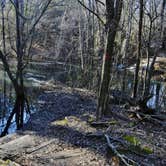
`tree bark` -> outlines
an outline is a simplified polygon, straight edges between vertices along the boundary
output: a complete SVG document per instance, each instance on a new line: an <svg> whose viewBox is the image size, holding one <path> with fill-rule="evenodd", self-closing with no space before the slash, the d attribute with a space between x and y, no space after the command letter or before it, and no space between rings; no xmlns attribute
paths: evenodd
<svg viewBox="0 0 166 166"><path fill-rule="evenodd" d="M161 10L161 14L159 15L161 15L160 30L161 33L160 36L162 40L162 48L165 49L166 49L166 42L165 44L166 40L166 27L162 26L164 25L164 16L165 12L166 0L163 0Z"/></svg>
<svg viewBox="0 0 166 166"><path fill-rule="evenodd" d="M151 79L149 75L151 74L149 73L153 71L150 71L150 55L151 57L150 52L150 47L151 41L152 29L153 23L151 19L150 21L149 31L148 38L147 53L147 63L145 75L145 78L144 85L145 83L144 88L144 97L149 95L150 83L150 79Z"/></svg>
<svg viewBox="0 0 166 166"><path fill-rule="evenodd" d="M135 99L137 96L138 85L139 79L139 75L140 63L141 55L142 39L142 32L143 16L143 8L144 4L142 3L145 1L141 0L139 1L140 3L140 8L139 21L139 25L138 40L138 48L137 59L135 73L134 83L133 96Z"/></svg>
<svg viewBox="0 0 166 166"><path fill-rule="evenodd" d="M107 34L107 39L105 51L105 54L103 58L103 65L102 69L101 82L100 87L98 100L97 115L96 114L97 119L101 118L103 115L107 114L108 101L109 93L109 89L110 79L111 69L113 58L114 43L118 25L120 20L122 8L122 0L116 0L118 1L112 0L106 0L106 12L107 16L106 18L107 24L106 22Z"/></svg>

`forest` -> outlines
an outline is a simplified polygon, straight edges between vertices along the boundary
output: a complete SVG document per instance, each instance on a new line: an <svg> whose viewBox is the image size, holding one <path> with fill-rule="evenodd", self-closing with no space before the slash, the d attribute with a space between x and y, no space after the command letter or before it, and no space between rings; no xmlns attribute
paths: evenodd
<svg viewBox="0 0 166 166"><path fill-rule="evenodd" d="M166 166L166 0L0 0L0 166L107 166Z"/></svg>

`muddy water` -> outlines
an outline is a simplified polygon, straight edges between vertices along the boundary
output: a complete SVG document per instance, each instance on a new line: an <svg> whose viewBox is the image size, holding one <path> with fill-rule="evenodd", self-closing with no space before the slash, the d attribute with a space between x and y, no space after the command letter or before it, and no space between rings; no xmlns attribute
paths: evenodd
<svg viewBox="0 0 166 166"><path fill-rule="evenodd" d="M53 82L58 81L63 83L69 86L74 85L78 86L83 87L80 77L81 70L78 66L72 65L65 65L62 63L44 62L46 63L36 62L31 62L26 70L24 77L25 77L25 83L27 90L28 88L28 93L29 99L31 103L31 111L34 112L38 109L35 103L37 103L40 92L40 88L41 84ZM13 107L13 103L15 98L14 90L9 79L1 67L0 74L0 132L2 131L11 112ZM155 108L160 111L165 111L166 105L166 86L164 82L158 82L154 80L151 82L151 86L150 90L154 97L148 102L149 107ZM111 86L112 84L112 89L122 90L130 95L131 95L133 87L133 76L129 71L125 74L122 72L117 72L113 75ZM16 126L13 118L12 124L9 130L9 134L16 130ZM24 120L25 122L29 119L29 115L25 113ZM140 95L142 90L140 85L140 91L139 89Z"/></svg>

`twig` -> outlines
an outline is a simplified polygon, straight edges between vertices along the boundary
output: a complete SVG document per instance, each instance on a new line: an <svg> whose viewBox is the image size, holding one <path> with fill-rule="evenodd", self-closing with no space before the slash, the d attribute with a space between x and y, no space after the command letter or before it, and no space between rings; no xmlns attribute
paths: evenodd
<svg viewBox="0 0 166 166"><path fill-rule="evenodd" d="M162 117L158 117L160 116L158 115L159 116L155 115L151 114L153 115L147 114L145 114L141 112L129 111L127 110L128 113L131 113L138 114L144 118L140 121L145 120L147 120L152 123L158 124L162 126L166 126L166 123L161 121L161 120L158 119ZM164 115L162 120L166 120L164 118Z"/></svg>
<svg viewBox="0 0 166 166"><path fill-rule="evenodd" d="M110 135L107 135L111 141L111 142L115 142L120 143L123 147L127 148L130 152L135 153L135 154L140 156L142 157L146 157L148 156L141 153L136 152L136 151L131 148L130 149L128 143L127 143L123 140L122 140L120 136L119 138L108 136ZM99 132L95 133L93 133L87 134L87 137L90 137L103 138L103 135L105 138L105 133Z"/></svg>
<svg viewBox="0 0 166 166"><path fill-rule="evenodd" d="M109 147L114 153L116 155L117 155L126 166L131 166L128 162L129 162L131 162L136 165L138 166L139 164L134 161L130 159L126 156L119 153L116 148L111 142L109 136L106 134L104 135L107 141L107 143ZM127 162L126 160L127 160L129 161Z"/></svg>
<svg viewBox="0 0 166 166"><path fill-rule="evenodd" d="M101 19L99 15L92 10L87 7L84 3L79 0L77 0L78 2L79 3L86 9L97 17L102 24L105 25L105 22Z"/></svg>
<svg viewBox="0 0 166 166"><path fill-rule="evenodd" d="M94 0L97 2L104 6L105 6L105 3L99 0Z"/></svg>

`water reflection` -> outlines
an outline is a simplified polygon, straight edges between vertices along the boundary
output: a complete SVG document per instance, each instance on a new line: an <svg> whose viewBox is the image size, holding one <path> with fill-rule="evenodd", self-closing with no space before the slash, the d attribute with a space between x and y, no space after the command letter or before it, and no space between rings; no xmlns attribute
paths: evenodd
<svg viewBox="0 0 166 166"><path fill-rule="evenodd" d="M12 85L6 73L2 69L0 72L0 133L2 132L6 124L11 112L12 112L14 104L15 96L14 90ZM9 127L8 133L12 133L16 131L15 115L12 120L10 128ZM24 115L24 122L26 123L28 120L30 116L29 114L25 112ZM33 105L31 105L30 108L32 112L35 112L36 110L35 106Z"/></svg>
<svg viewBox="0 0 166 166"><path fill-rule="evenodd" d="M158 111L165 111L166 105L166 87L165 82L159 82L154 80L156 79L152 79L150 87L150 94L154 95L153 96L148 102L147 105L151 108L153 108L157 110ZM115 71L112 80L111 85L111 89L118 90L122 91L130 96L132 95L133 85L133 73L129 71ZM144 85L143 79L141 79L139 83L139 87L138 96L142 96L143 95Z"/></svg>
<svg viewBox="0 0 166 166"><path fill-rule="evenodd" d="M154 108L159 111L159 110L162 111L160 110L164 111L165 107L164 99L166 94L165 91L166 93L166 86L165 88L164 83L158 82L153 82L151 83L151 87L150 91L151 89L151 94L153 94L153 97L149 100L148 105L149 106L152 108Z"/></svg>

